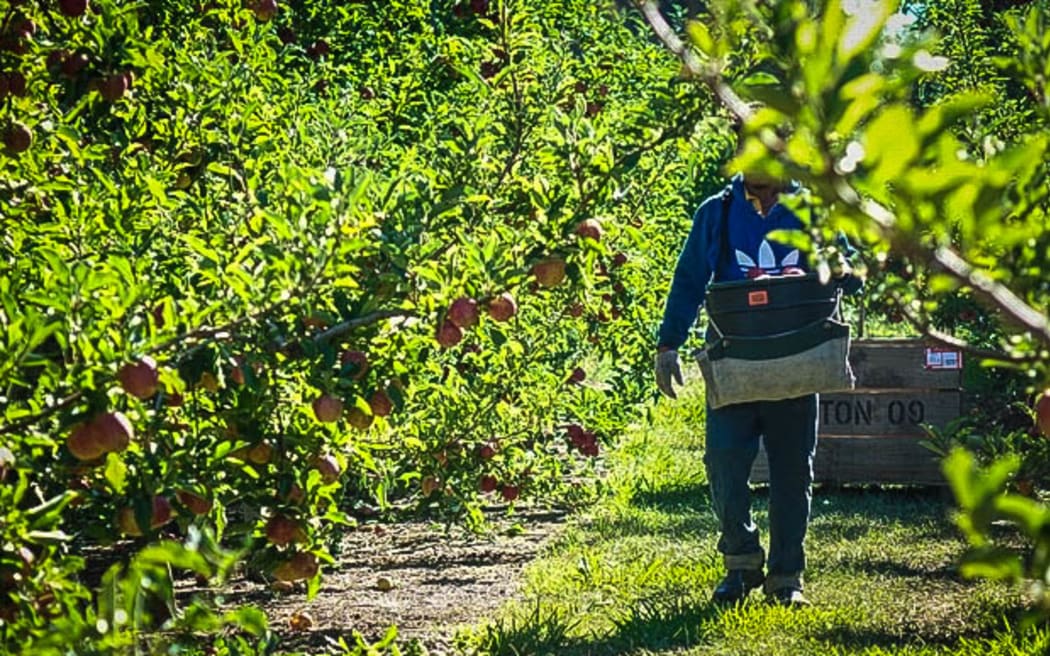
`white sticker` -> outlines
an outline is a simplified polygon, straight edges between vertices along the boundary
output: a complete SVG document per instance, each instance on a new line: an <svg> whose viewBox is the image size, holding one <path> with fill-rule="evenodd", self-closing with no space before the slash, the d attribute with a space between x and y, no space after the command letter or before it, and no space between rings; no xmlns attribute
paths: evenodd
<svg viewBox="0 0 1050 656"><path fill-rule="evenodd" d="M962 368L962 355L961 351L944 348L933 347L925 349L925 368L932 370L957 370Z"/></svg>

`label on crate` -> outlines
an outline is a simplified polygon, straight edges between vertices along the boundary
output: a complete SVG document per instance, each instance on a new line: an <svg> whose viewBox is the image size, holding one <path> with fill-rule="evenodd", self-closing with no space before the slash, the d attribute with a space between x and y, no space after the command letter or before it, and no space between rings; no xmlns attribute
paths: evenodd
<svg viewBox="0 0 1050 656"><path fill-rule="evenodd" d="M954 349L938 347L929 347L925 349L925 368L929 370L955 370L962 369L962 352L958 350Z"/></svg>

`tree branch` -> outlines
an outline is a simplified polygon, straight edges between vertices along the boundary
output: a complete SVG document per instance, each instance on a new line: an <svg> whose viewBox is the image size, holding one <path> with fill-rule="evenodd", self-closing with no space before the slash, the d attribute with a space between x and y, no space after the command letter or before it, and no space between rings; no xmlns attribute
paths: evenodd
<svg viewBox="0 0 1050 656"><path fill-rule="evenodd" d="M733 114L742 120L748 120L754 111L726 83L717 67L705 65L691 48L680 39L661 14L657 3L651 0L634 0L637 7L643 14L661 42L681 60L687 74L705 84L725 107Z"/></svg>

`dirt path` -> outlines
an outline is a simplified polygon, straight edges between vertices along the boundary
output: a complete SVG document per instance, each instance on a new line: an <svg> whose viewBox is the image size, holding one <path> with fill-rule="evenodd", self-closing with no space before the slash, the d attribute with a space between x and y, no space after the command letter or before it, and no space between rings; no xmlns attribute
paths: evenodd
<svg viewBox="0 0 1050 656"><path fill-rule="evenodd" d="M399 644L417 637L432 653L449 653L455 627L481 620L519 592L522 571L563 522L564 514L515 515L521 531L508 531L509 521L496 518L492 537L475 537L454 529L449 533L427 522L413 522L364 528L347 533L336 556L338 564L325 568L321 591L313 601L307 602L302 588L287 594L274 593L264 585L241 579L232 582L226 602L255 604L265 609L273 629L281 635L281 651L333 652L333 642L342 637L353 646L353 631L359 631L370 643L381 638L392 624L398 627ZM309 617L310 627L293 628L294 622L304 614ZM391 581L393 589L381 591L380 578Z"/></svg>

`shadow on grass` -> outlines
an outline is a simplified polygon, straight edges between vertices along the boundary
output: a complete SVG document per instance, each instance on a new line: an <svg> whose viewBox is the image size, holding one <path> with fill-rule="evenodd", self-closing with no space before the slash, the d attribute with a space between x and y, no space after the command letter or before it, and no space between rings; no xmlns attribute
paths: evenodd
<svg viewBox="0 0 1050 656"><path fill-rule="evenodd" d="M654 486L643 483L639 483L632 496L632 506L650 508L656 510L678 512L685 510L706 510L710 508L710 489L705 479L697 478L689 481L679 482L662 486Z"/></svg>
<svg viewBox="0 0 1050 656"><path fill-rule="evenodd" d="M723 610L717 606L681 599L642 600L634 604L630 612L614 621L614 627L611 633L589 637L568 637L573 625L538 611L517 622L489 625L483 631L480 646L482 652L494 656L517 656L527 654L557 654L561 656L595 656L642 652L646 653L686 648L709 642L706 628Z"/></svg>
<svg viewBox="0 0 1050 656"><path fill-rule="evenodd" d="M958 583L966 583L954 565L943 565L932 567L925 567L888 559L873 559L867 555L861 556L840 558L836 563L836 569L844 568L871 576L919 579L926 581L932 581Z"/></svg>

